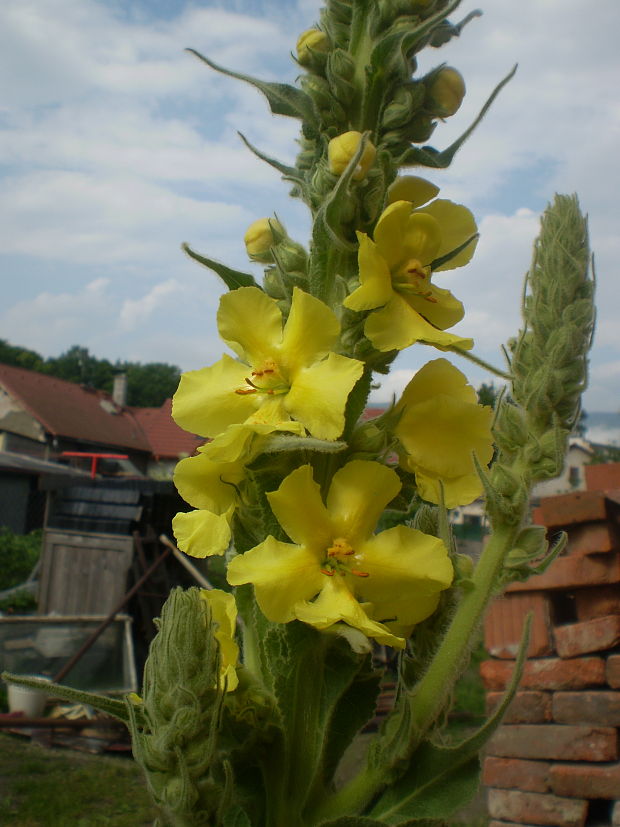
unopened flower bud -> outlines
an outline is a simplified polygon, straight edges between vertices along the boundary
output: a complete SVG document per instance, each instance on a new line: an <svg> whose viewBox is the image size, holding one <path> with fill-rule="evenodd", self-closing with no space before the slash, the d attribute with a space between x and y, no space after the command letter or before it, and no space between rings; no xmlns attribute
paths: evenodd
<svg viewBox="0 0 620 827"><path fill-rule="evenodd" d="M428 89L427 100L427 106L431 112L439 117L448 117L455 114L461 106L465 93L465 85L462 75L455 69L451 67L444 67L434 76Z"/></svg>
<svg viewBox="0 0 620 827"><path fill-rule="evenodd" d="M280 234L285 235L285 230L277 220L268 218L261 218L252 223L248 228L244 236L244 240L247 253L251 259L268 263L272 261L270 250L277 241L276 235Z"/></svg>
<svg viewBox="0 0 620 827"><path fill-rule="evenodd" d="M333 138L328 144L328 159L329 169L331 173L338 176L342 174L358 151L362 137L362 133L355 131L350 131ZM373 144L367 140L355 171L352 176L354 180L361 180L366 177L367 172L373 164L376 156L376 150Z"/></svg>
<svg viewBox="0 0 620 827"><path fill-rule="evenodd" d="M299 36L296 47L297 54L297 58L300 64L304 66L312 65L314 56L313 53L327 53L330 47L329 39L326 33L318 29L313 28L305 31Z"/></svg>

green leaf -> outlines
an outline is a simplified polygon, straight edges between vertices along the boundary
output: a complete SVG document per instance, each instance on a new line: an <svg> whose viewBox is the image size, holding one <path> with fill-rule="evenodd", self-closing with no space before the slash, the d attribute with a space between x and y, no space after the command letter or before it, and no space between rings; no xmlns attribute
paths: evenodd
<svg viewBox="0 0 620 827"><path fill-rule="evenodd" d="M235 270L224 265L216 261L203 256L192 250L187 243L183 243L182 248L190 257L217 274L224 282L229 289L232 290L242 287L253 286L259 286L251 274Z"/></svg>
<svg viewBox="0 0 620 827"><path fill-rule="evenodd" d="M266 155L259 150L245 137L243 133L237 132L239 136L248 149L261 160L265 162L280 172L285 179L300 185L304 183L304 180L295 167L291 167L280 162Z"/></svg>
<svg viewBox="0 0 620 827"><path fill-rule="evenodd" d="M495 88L485 103L476 119L462 135L446 149L440 152L430 146L418 147L410 147L398 160L398 166L424 166L432 168L445 168L449 166L457 152L473 132L482 120L502 88L510 81L516 72L517 64L509 73Z"/></svg>
<svg viewBox="0 0 620 827"><path fill-rule="evenodd" d="M192 48L186 50L197 57L211 68L223 74L250 84L263 93L267 99L273 113L291 117L301 118L314 124L316 118L310 97L302 91L287 84L267 82L256 79L242 73L238 73L220 66Z"/></svg>
<svg viewBox="0 0 620 827"><path fill-rule="evenodd" d="M427 819L445 819L469 802L478 788L480 767L478 755L482 747L493 734L499 725L506 709L514 697L522 673L528 646L532 617L531 612L527 619L512 677L502 701L490 719L475 733L457 746L445 747L426 741L413 753L408 771L383 794L371 812L371 816L376 816L391 826Z"/></svg>
<svg viewBox="0 0 620 827"><path fill-rule="evenodd" d="M18 676L4 671L0 677L6 682L34 689L40 689L48 695L67 701L89 705L104 713L121 720L123 723L127 723L129 719L126 702L87 692L62 685L51 683L47 681L35 678Z"/></svg>

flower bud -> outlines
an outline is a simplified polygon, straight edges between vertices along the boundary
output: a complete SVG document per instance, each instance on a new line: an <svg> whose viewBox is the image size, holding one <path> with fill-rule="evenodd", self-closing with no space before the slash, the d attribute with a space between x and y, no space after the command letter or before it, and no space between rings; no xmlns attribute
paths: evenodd
<svg viewBox="0 0 620 827"><path fill-rule="evenodd" d="M444 67L437 72L432 80L428 89L426 104L429 110L438 117L448 117L455 114L461 106L465 93L465 85L462 75L455 69L451 67Z"/></svg>
<svg viewBox="0 0 620 827"><path fill-rule="evenodd" d="M303 66L312 66L314 57L313 53L325 53L329 51L330 46L329 39L326 33L316 28L312 28L305 31L298 37L296 48L298 61Z"/></svg>
<svg viewBox="0 0 620 827"><path fill-rule="evenodd" d="M329 169L332 174L339 176L343 173L351 160L358 151L362 137L362 133L355 131L350 131L333 138L328 144L328 159ZM366 177L367 172L373 164L376 156L376 150L373 144L368 140L365 145L362 155L352 176L354 180L361 180Z"/></svg>
<svg viewBox="0 0 620 827"><path fill-rule="evenodd" d="M252 223L248 228L244 236L244 241L248 255L251 259L267 263L272 261L270 250L277 242L277 236L280 234L284 235L285 231L281 224L275 219L267 218L261 218Z"/></svg>

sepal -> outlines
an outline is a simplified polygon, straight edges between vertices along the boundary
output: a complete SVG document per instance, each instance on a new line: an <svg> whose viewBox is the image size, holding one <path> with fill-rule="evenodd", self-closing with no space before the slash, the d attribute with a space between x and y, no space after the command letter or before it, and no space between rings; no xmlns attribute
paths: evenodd
<svg viewBox="0 0 620 827"><path fill-rule="evenodd" d="M186 254L199 263L216 273L224 282L229 290L234 290L240 287L259 286L252 275L228 267L214 260L201 255L191 249L187 243L183 243L182 248Z"/></svg>

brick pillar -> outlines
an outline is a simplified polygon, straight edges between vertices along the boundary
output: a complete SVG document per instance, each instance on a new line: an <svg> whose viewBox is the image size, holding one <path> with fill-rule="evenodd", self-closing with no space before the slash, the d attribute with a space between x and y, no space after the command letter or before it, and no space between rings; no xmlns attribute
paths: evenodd
<svg viewBox="0 0 620 827"><path fill-rule="evenodd" d="M568 548L543 574L512 585L492 605L485 622L485 645L492 658L480 664L489 711L496 706L511 675L525 617L529 611L535 612L532 634L522 683L501 727L488 745L482 776L488 791L490 827L518 827L522 825L546 825L553 827L620 827L620 756L619 749L620 707L620 489L601 491L585 491L545 498L534 512L534 522L547 526L551 537L561 529L568 532Z"/></svg>

